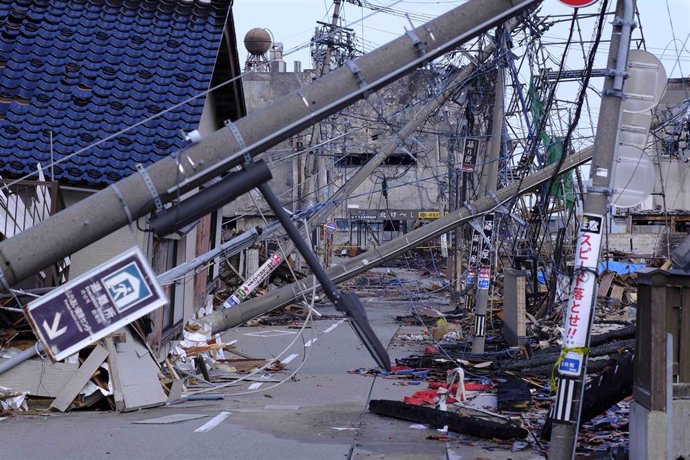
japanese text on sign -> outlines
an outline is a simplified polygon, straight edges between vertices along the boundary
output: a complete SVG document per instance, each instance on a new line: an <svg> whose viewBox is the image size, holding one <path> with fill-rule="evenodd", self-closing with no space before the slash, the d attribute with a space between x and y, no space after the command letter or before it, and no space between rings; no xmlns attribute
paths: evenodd
<svg viewBox="0 0 690 460"><path fill-rule="evenodd" d="M596 270L601 243L603 226L603 216L585 214L582 218L582 223L578 237L572 288L564 321L564 348L569 349L585 347L586 343L596 286ZM559 365L559 374L577 376L582 372L584 355L577 351L568 351Z"/></svg>

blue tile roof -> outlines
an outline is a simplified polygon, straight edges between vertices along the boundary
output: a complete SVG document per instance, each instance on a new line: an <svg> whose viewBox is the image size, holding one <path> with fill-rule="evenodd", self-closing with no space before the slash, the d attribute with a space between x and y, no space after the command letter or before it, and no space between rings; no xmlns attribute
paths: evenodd
<svg viewBox="0 0 690 460"><path fill-rule="evenodd" d="M207 2L195 0L4 0L0 4L0 174L14 176L35 172L37 162L46 167L50 160L50 131L52 135L54 157L56 161L204 91L209 87L229 7L230 0ZM148 165L185 146L180 130L187 132L198 127L205 98L200 97L157 118L55 165L55 178L72 184L104 186L134 172L137 163Z"/></svg>

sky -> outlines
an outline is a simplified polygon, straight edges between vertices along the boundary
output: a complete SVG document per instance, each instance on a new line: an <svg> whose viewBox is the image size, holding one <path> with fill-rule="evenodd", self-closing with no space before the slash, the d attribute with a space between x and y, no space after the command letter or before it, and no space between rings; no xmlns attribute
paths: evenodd
<svg viewBox="0 0 690 460"><path fill-rule="evenodd" d="M310 68L309 43L318 21L331 22L333 0L235 0L233 10L241 60L247 56L242 42L247 30L257 27L269 29L276 42L282 42L286 54L287 70L293 70L293 61L302 61L302 68ZM647 45L647 49L661 59L669 77L690 76L690 0L638 0L642 29ZM410 21L416 27L430 19L462 4L466 0L365 0L364 3L390 7L398 12L409 13L409 20L404 15L386 14L344 2L343 21L364 41L367 51L380 46L398 37L411 28ZM556 0L543 0L542 13L558 15L568 15L572 13L572 9ZM567 27L547 31L547 38L566 38ZM598 9L596 4L579 10L584 13L596 13ZM591 31L582 30L584 38L591 38ZM604 37L610 36L610 29L604 31ZM602 46L600 52L606 54L606 46ZM639 38L639 28L633 36Z"/></svg>

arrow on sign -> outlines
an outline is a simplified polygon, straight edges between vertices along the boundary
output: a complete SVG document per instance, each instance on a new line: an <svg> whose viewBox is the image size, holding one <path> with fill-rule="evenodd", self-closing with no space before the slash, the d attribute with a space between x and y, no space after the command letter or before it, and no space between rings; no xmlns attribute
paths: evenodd
<svg viewBox="0 0 690 460"><path fill-rule="evenodd" d="M49 339L52 340L58 337L67 331L67 326L59 329L59 324L61 316L61 313L55 313L55 314L52 326L50 326L44 319L43 326Z"/></svg>

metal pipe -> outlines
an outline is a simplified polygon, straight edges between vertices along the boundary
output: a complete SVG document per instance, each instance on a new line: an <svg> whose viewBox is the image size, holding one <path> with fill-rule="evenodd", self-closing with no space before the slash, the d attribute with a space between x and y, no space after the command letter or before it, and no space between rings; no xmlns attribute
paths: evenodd
<svg viewBox="0 0 690 460"><path fill-rule="evenodd" d="M629 44L631 39L632 30L635 25L634 16L634 10L635 8L633 0L623 0L624 8L622 18L616 18L621 24L620 44ZM623 85L626 75L628 52L629 51L627 47L619 46L617 52L615 72L612 88L616 91L623 91Z"/></svg>
<svg viewBox="0 0 690 460"><path fill-rule="evenodd" d="M1 363L0 364L0 374L5 372L20 364L36 355L43 350L43 346L40 342L36 342L34 346L30 347L16 355Z"/></svg>
<svg viewBox="0 0 690 460"><path fill-rule="evenodd" d="M244 232L235 238L220 245L220 246L157 276L158 282L162 284L170 283L178 279L198 267L220 255L230 257L253 244L257 241L261 232L261 228L257 227Z"/></svg>

